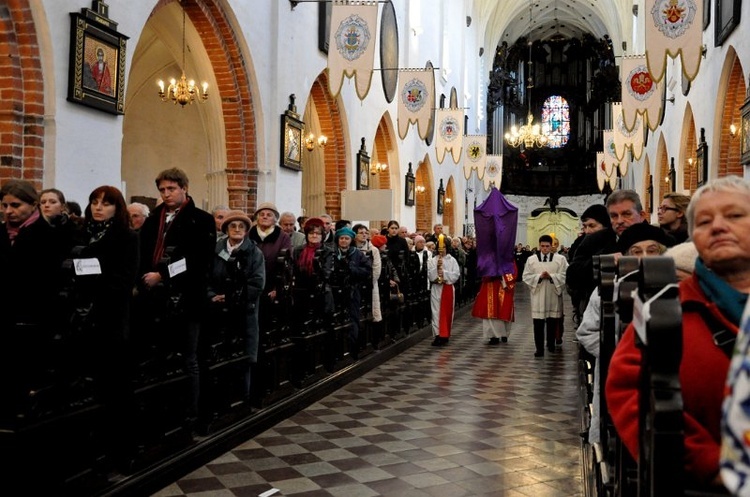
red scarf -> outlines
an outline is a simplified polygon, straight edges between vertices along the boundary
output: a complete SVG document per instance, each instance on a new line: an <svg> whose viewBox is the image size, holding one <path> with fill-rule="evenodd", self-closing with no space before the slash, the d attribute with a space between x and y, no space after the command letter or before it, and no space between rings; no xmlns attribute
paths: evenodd
<svg viewBox="0 0 750 497"><path fill-rule="evenodd" d="M174 223L177 217L183 210L190 200L187 196L185 201L178 209L172 218L171 222L167 225L166 222L166 218L168 213L166 208L162 211L160 219L159 230L157 236L157 243L153 255L152 262L152 266L155 271L158 267L159 262L163 256L165 248L165 241L166 235L169 229Z"/></svg>
<svg viewBox="0 0 750 497"><path fill-rule="evenodd" d="M308 243L301 251L298 264L301 270L308 275L313 275L313 263L315 256L316 250L320 247L320 243L312 244L314 243Z"/></svg>

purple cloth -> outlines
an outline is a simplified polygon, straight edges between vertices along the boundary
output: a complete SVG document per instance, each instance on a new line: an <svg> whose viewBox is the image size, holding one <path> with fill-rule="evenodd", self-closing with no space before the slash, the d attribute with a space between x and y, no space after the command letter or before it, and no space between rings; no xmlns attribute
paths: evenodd
<svg viewBox="0 0 750 497"><path fill-rule="evenodd" d="M514 273L514 248L516 239L518 215L518 208L509 202L498 189L493 187L489 195L482 204L474 209L474 220L476 229L477 247L477 272L480 277L497 277Z"/></svg>

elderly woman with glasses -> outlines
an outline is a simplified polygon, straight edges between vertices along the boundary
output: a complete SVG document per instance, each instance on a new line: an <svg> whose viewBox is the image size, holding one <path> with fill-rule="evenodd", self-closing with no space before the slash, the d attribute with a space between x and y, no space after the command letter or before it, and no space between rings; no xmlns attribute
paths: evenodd
<svg viewBox="0 0 750 497"><path fill-rule="evenodd" d="M240 365L244 400L249 403L251 380L251 367L257 362L259 334L258 308L266 277L264 255L253 240L247 236L252 224L250 219L243 211L233 210L226 213L220 228L224 236L216 244L208 288L208 298L217 316L222 316L226 334L230 336L238 336L244 339L244 350L248 362Z"/></svg>
<svg viewBox="0 0 750 497"><path fill-rule="evenodd" d="M679 283L679 296L683 311L682 319L683 351L679 374L682 388L684 424L685 476L692 485L702 487L720 486L721 416L728 368L740 319L750 291L750 183L735 175L713 180L696 191L686 211L689 232L699 255L692 276ZM638 411L641 351L636 347L634 326L630 324L615 350L610 365L606 387L607 404L615 426L629 452L637 459L639 452L639 432ZM742 441L742 433L737 433L738 441Z"/></svg>

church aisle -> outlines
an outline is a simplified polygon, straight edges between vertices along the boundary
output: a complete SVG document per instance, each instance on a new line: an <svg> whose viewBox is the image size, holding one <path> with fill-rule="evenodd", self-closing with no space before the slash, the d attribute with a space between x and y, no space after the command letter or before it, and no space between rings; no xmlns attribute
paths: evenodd
<svg viewBox="0 0 750 497"><path fill-rule="evenodd" d="M508 342L490 347L482 337L480 321L471 317L468 309L460 310L449 345L443 348L431 347L429 338L388 362L153 495L157 497L206 497L257 496L275 488L277 496L318 497L328 496L345 497L392 496L404 497L519 496L582 496L577 381L577 346L566 296L566 332L563 349L535 359L527 288L521 284L516 294L516 319Z"/></svg>

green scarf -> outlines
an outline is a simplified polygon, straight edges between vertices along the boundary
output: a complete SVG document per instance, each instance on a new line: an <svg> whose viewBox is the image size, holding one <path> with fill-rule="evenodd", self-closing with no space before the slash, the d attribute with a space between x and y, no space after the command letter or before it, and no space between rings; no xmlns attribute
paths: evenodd
<svg viewBox="0 0 750 497"><path fill-rule="evenodd" d="M726 317L733 323L738 326L749 295L741 292L732 287L725 281L704 265L702 259L698 258L695 265L695 272L700 286L709 300L715 303Z"/></svg>

